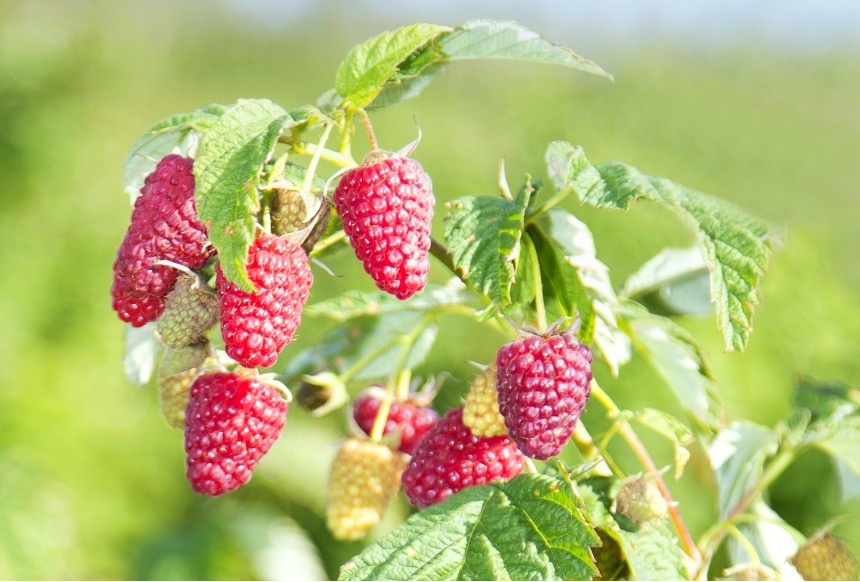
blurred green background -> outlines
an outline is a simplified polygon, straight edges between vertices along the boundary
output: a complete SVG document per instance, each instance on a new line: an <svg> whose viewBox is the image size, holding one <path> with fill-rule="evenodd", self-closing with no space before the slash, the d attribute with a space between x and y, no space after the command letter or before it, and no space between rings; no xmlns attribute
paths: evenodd
<svg viewBox="0 0 860 582"><path fill-rule="evenodd" d="M581 144L593 162L617 159L734 202L786 228L786 245L772 263L747 354L724 354L712 318L681 320L708 349L731 416L771 425L788 414L796 373L860 384L860 239L857 185L860 181L860 12L850 2L806 3L539 2L409 3L357 2L111 2L104 0L0 1L0 440L0 578L215 579L317 579L329 577L363 545L336 543L326 532L322 518L328 464L345 429L342 414L312 421L294 405L287 428L248 486L219 500L195 496L185 481L181 434L162 422L154 389L136 390L122 375L123 327L110 308L111 264L131 214L120 178L126 148L161 116L246 97L269 97L289 109L310 102L333 84L335 68L350 47L385 29L423 20L452 26L473 17L512 18L600 63L617 77L615 84L570 71L528 64L458 62L417 99L373 115L381 146L395 150L415 137L414 116L425 134L416 156L433 177L439 203L464 194L494 193L498 160L505 156L508 176L515 185L526 172L544 177L544 147L555 138ZM625 214L575 210L594 232L599 255L611 267L615 285L663 247L692 241L670 214L644 204ZM808 453L773 490L773 505L805 534L837 514L854 516L836 529L856 546L860 543L859 504L841 504L832 471L824 459ZM465 360L489 361L498 345L492 337L475 346L473 323L447 318L437 348L419 374L446 369L454 374L439 405L455 406L471 374ZM686 476L672 487L695 535L715 518L713 487L702 452L694 451ZM670 404L656 375L635 359L616 381L597 371L605 386L625 408ZM317 269L312 301L352 287L372 288L352 257L345 253L328 264L345 278L333 279ZM328 322L305 319L299 338L282 357L312 343ZM383 533L409 512L400 498L374 536ZM661 465L670 463L670 451L651 441Z"/></svg>

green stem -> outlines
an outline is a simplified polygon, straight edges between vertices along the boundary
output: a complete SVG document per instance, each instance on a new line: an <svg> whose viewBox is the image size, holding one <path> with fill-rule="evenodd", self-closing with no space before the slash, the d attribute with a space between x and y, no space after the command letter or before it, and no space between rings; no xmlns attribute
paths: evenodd
<svg viewBox="0 0 860 582"><path fill-rule="evenodd" d="M613 472L600 452L588 430L580 420L577 424L572 435L572 439L585 460L588 461L600 459L599 463L594 469L594 473L601 476L610 476Z"/></svg>
<svg viewBox="0 0 860 582"><path fill-rule="evenodd" d="M535 277L535 308L537 319L537 323L538 329L542 332L547 329L548 324L545 307L542 280L539 269ZM528 247L532 265L538 265L539 261L536 250L533 244L529 244Z"/></svg>
<svg viewBox="0 0 860 582"><path fill-rule="evenodd" d="M317 147L307 168L302 188L302 192L306 193L310 192L317 166L330 134L333 127L332 123L326 124Z"/></svg>
<svg viewBox="0 0 860 582"><path fill-rule="evenodd" d="M351 151L352 127L354 115L354 110L348 109L345 114L338 152L342 155L351 157Z"/></svg>
<svg viewBox="0 0 860 582"><path fill-rule="evenodd" d="M701 559L701 555L683 519L671 494L650 454L634 430L626 420L617 421L618 432L624 439L647 472L654 475L658 486L669 507L669 513L679 537L684 550L697 564ZM591 395L607 409L611 416L617 416L621 411L608 394L597 384L596 380L591 381Z"/></svg>
<svg viewBox="0 0 860 582"><path fill-rule="evenodd" d="M566 197L573 193L573 189L569 186L566 186L541 204L533 208L526 217L525 224L527 225L535 221L542 214L561 203Z"/></svg>
<svg viewBox="0 0 860 582"><path fill-rule="evenodd" d="M327 161L339 167L344 168L354 167L358 165L356 161L348 154L342 154L326 148L320 148L317 144L300 141L295 141L292 137L282 136L278 139L283 143L290 145L295 153L301 155L314 156L318 150L320 159Z"/></svg>

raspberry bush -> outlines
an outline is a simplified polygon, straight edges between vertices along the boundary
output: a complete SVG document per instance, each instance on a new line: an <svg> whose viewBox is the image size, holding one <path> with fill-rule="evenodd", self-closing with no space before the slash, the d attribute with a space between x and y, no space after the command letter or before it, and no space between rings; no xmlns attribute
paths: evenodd
<svg viewBox="0 0 860 582"><path fill-rule="evenodd" d="M391 145L374 134L371 118L377 110L415 97L447 64L466 59L502 58L541 62L610 78L599 66L515 23L476 19L455 28L420 23L381 34L351 50L336 73L335 86L312 105L285 108L267 99L246 99L164 118L130 147L124 178L134 207L113 267L112 306L128 329L127 373L141 385L154 379L167 424L183 431L189 491L218 497L245 485L286 430L291 386L310 415L342 414L343 441L314 444L334 451L325 521L336 540L368 539L368 546L341 567L341 579L698 579L749 574L797 578L807 572L836 572L821 565L835 560L856 574L856 561L824 524L820 532L798 532L768 505L768 490L801 453L816 447L849 478L860 474L854 453L860 442L860 397L846 385L800 380L794 413L776 428L737 419L729 421L703 349L676 318L713 311L726 351L746 350L763 277L779 236L770 224L720 200L620 162L590 163L581 147L560 140L548 144L544 177L525 176L513 189L500 164L497 194L468 195L436 208L433 176L420 164L420 141ZM697 238L693 248L663 250L619 286L597 253L589 228L574 214L575 203L597 209L625 210L640 199L672 210ZM418 393L413 372L427 363L440 329L452 317L467 317L487 328L475 344L458 347L465 362L480 343L492 342L496 356L471 377L443 384L444 369ZM670 489L695 454L699 470L710 470L719 497L715 524L694 538ZM671 412L657 407L623 411L598 380L619 377L634 356L652 365L663 385L636 387L644 394L668 390L677 401ZM378 291L353 290L321 300L330 272L323 261L339 252L354 253ZM304 317L327 318L335 324L302 351L289 346ZM403 524L380 529L387 507L400 494L417 509ZM669 441L672 458L645 445L656 437ZM456 392L458 386L471 386L434 409L434 394ZM356 157L356 133L366 133L369 150ZM421 120L424 131L433 131L433 119Z"/></svg>

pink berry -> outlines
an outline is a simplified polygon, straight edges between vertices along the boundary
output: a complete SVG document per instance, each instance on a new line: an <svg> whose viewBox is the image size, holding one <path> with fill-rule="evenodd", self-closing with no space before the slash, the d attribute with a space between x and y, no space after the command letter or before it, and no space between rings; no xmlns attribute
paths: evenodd
<svg viewBox="0 0 860 582"><path fill-rule="evenodd" d="M383 430L383 436L400 431L400 441L397 450L403 453L412 454L419 442L436 424L439 416L435 409L429 406L424 406L414 401L392 401L387 421ZM363 431L369 435L371 431L382 401L385 396L384 391L377 390L372 387L358 396L353 403L353 416L356 422Z"/></svg>
<svg viewBox="0 0 860 582"><path fill-rule="evenodd" d="M412 505L422 508L443 501L456 492L466 487L486 484L494 481L509 480L522 472L524 457L507 436L487 437L476 437L462 422L463 408L450 410L422 440L414 452L402 477L404 492Z"/></svg>
<svg viewBox="0 0 860 582"><path fill-rule="evenodd" d="M401 299L406 299L426 286L429 267L430 230L434 201L431 180L417 160L404 157L392 157L355 168L345 173L333 194L333 201L342 220L344 229L359 260L379 288Z"/></svg>
<svg viewBox="0 0 860 582"><path fill-rule="evenodd" d="M156 320L165 309L165 299L160 297L154 298L149 297L137 298L131 296L121 289L121 288L115 281L111 288L112 306L122 321L129 323L134 327L141 327L147 323Z"/></svg>
<svg viewBox="0 0 860 582"><path fill-rule="evenodd" d="M227 354L246 368L274 366L280 352L291 340L300 323L302 309L308 298L313 279L307 256L301 247L285 239L273 236L263 236L256 239L249 248L247 268L248 277L257 288L257 293L247 293L225 278L219 263L216 269L217 275L216 283L218 293L222 336Z"/></svg>
<svg viewBox="0 0 860 582"><path fill-rule="evenodd" d="M201 375L191 386L185 418L186 477L196 492L216 496L237 488L250 480L256 464L275 442L286 422L288 405L277 390L256 377L244 377L237 374L220 372Z"/></svg>
<svg viewBox="0 0 860 582"><path fill-rule="evenodd" d="M589 347L580 343L573 336L564 334L545 337L533 336L519 339L502 346L497 355L497 385L499 408L510 436L525 455L542 460L558 454L570 438L586 404L590 391L592 353Z"/></svg>

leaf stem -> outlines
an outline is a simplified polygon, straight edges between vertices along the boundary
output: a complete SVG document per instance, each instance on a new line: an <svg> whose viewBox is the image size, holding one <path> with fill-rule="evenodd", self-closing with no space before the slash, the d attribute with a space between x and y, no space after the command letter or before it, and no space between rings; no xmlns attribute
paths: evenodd
<svg viewBox="0 0 860 582"><path fill-rule="evenodd" d="M535 308L537 320L537 328L542 331L546 330L548 326L544 298L542 279L539 269L536 269L536 276L534 277L535 285ZM533 265L539 265L539 261L534 244L528 244L527 247L529 251L531 261Z"/></svg>
<svg viewBox="0 0 860 582"><path fill-rule="evenodd" d="M369 142L370 147L371 151L377 150L379 149L377 139L374 132L371 122L367 113L362 107L356 110L362 119Z"/></svg>
<svg viewBox="0 0 860 582"><path fill-rule="evenodd" d="M339 154L351 157L351 149L352 127L354 115L354 109L348 109L345 114L343 122L343 126L341 134L341 138L338 150Z"/></svg>
<svg viewBox="0 0 860 582"><path fill-rule="evenodd" d="M547 211L561 203L564 199L572 193L573 189L569 186L566 186L560 190L541 204L533 208L527 215L525 219L525 224L527 225L533 222L541 215Z"/></svg>
<svg viewBox="0 0 860 582"><path fill-rule="evenodd" d="M342 168L354 167L358 165L356 161L348 154L342 154L329 149L319 147L317 144L300 141L296 141L291 137L282 136L278 139L283 143L290 145L293 150L296 154L311 156L315 155L319 149L319 158Z"/></svg>
<svg viewBox="0 0 860 582"><path fill-rule="evenodd" d="M317 166L328 139L333 127L333 123L327 123L325 126L318 145L307 168L302 188L302 193L309 193L311 189Z"/></svg>
<svg viewBox="0 0 860 582"><path fill-rule="evenodd" d="M599 463L593 470L596 475L603 476L609 476L614 473L607 463L605 458L601 454L588 430L580 419L575 428L572 437L574 443L586 461L599 460Z"/></svg>
<svg viewBox="0 0 860 582"><path fill-rule="evenodd" d="M698 564L701 559L701 555L681 515L673 498L649 452L637 435L635 431L627 421L618 422L618 432L624 439L647 472L655 475L656 482L664 498L669 506L669 512L674 525L679 535L680 541L685 552ZM594 378L591 383L591 395L606 408L610 414L617 415L621 412L619 408L607 393L599 386Z"/></svg>

